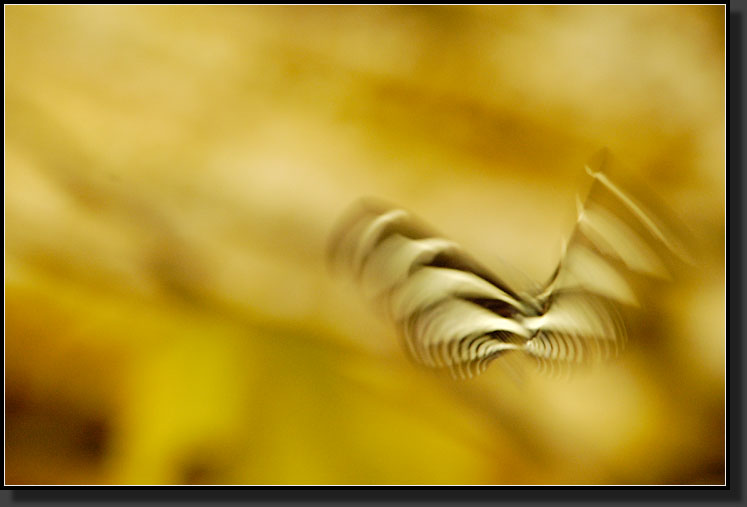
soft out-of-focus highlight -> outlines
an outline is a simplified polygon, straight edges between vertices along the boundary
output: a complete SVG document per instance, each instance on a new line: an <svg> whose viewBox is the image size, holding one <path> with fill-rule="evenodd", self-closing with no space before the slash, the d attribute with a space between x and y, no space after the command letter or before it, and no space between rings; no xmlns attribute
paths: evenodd
<svg viewBox="0 0 747 507"><path fill-rule="evenodd" d="M721 6L263 6L7 6L6 11L5 338L6 484L723 484L725 448L725 8ZM330 276L324 261L326 240L338 217L356 199L367 196L397 203L421 216L498 273L508 265L532 280L547 280L576 221L576 195L586 192L586 159L605 145L667 205L694 238L693 267L646 295L628 327L628 346L616 361L564 381L528 371L515 376L495 362L480 377L459 381L418 368L409 361L397 336L354 290Z"/></svg>

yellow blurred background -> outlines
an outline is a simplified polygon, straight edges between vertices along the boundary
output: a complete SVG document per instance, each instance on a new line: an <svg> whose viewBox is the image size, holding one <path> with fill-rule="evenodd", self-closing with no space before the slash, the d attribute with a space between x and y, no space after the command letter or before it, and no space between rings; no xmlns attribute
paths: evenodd
<svg viewBox="0 0 747 507"><path fill-rule="evenodd" d="M5 337L6 484L720 484L724 483L725 238L725 10L723 6L308 7L293 6L7 6L6 10ZM655 296L645 317L633 323L630 347L617 362L564 382L530 373L513 382L496 361L482 378L460 382L423 372L408 362L393 331L346 285L329 277L322 259L326 237L340 213L359 196L381 197L411 209L498 271L503 261L540 280L549 275L572 225L586 158L604 145L655 187L698 238L699 261L685 279Z"/></svg>

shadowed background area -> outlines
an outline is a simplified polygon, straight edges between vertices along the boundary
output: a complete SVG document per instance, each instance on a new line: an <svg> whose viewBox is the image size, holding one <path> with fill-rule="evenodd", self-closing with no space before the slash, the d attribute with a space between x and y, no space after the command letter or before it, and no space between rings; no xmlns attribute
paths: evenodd
<svg viewBox="0 0 747 507"><path fill-rule="evenodd" d="M724 480L725 238L724 6L414 7L348 7L6 6L5 338L6 484L722 484ZM551 274L575 218L575 194L584 191L583 163L605 145L634 173L646 179L697 238L698 261L686 276L647 295L645 312L632 322L627 353L606 367L562 381L528 372L517 381L495 363L478 379L458 382L422 371L408 362L396 336L351 288L329 276L324 264L325 241L338 216L359 196L383 198L414 211L498 272L505 261L540 282Z"/></svg>

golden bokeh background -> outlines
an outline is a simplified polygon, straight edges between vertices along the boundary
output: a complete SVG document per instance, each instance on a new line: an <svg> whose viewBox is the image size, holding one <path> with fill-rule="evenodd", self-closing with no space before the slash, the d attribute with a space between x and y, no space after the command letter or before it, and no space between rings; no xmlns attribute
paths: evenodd
<svg viewBox="0 0 747 507"><path fill-rule="evenodd" d="M725 369L725 6L347 6L7 6L6 10L5 335L6 484L720 484L724 483ZM497 362L478 380L458 382L422 371L409 363L391 331L350 288L327 275L323 255L326 238L339 214L361 195L383 198L415 211L490 266L512 265L539 281L549 275L575 218L574 194L583 186L583 162L604 145L653 186L698 239L699 262L682 281L656 295L641 321L633 323L631 346L617 362L565 381L530 374L510 381Z"/></svg>

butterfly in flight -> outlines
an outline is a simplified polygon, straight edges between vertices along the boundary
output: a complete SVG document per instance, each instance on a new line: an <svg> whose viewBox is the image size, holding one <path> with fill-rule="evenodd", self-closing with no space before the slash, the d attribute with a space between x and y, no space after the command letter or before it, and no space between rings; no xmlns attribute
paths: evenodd
<svg viewBox="0 0 747 507"><path fill-rule="evenodd" d="M446 239L407 210L369 201L359 202L343 217L330 239L327 258L334 271L345 272L356 282L365 296L384 312L398 330L409 356L417 363L434 369L448 369L456 378L469 378L483 372L490 363L508 353L532 358L545 370L604 361L620 352L627 341L626 326L620 310L640 305L631 281L636 277L670 279L672 261L693 262L673 228L628 192L610 174L610 154L604 149L584 167L591 182L585 201L577 200L577 219L552 276L543 284L537 284L531 291L519 290L469 255L460 245Z"/></svg>

